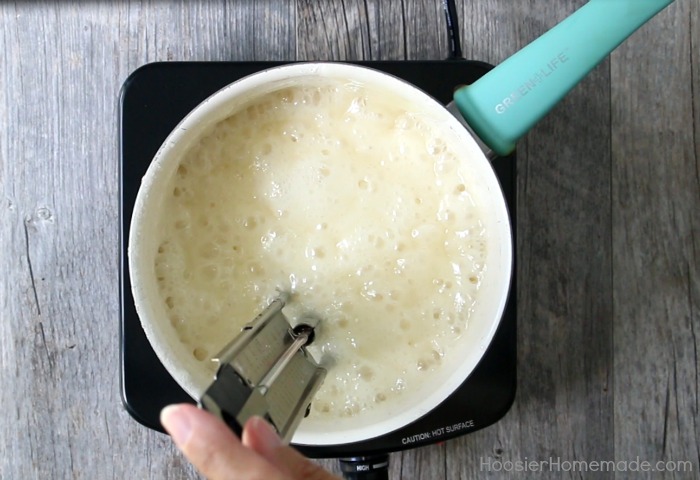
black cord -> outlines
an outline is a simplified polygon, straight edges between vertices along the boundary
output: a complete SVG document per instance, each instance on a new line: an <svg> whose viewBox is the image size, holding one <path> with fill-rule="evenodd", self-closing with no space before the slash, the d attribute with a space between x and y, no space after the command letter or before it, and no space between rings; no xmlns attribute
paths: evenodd
<svg viewBox="0 0 700 480"><path fill-rule="evenodd" d="M457 11L454 0L442 0L447 25L448 35L448 41L450 45L450 54L448 59L464 59L462 53L459 30L459 25Z"/></svg>

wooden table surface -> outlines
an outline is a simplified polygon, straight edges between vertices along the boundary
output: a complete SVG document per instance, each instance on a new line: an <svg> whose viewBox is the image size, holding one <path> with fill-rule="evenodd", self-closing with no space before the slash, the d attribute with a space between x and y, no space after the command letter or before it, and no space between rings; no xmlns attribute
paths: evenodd
<svg viewBox="0 0 700 480"><path fill-rule="evenodd" d="M391 474L395 479L540 478L627 478L631 473L581 473L565 462L647 461L666 473L639 473L640 478L700 478L700 451L700 278L700 6L696 0L678 0L624 43L518 145L518 394L511 411L496 425L452 441L392 455ZM157 1L0 2L0 265L4 280L0 293L0 439L0 479L198 478L167 437L139 426L122 408L119 386L119 218L118 93L123 80L140 65L163 60L270 60L443 59L448 52L444 18L439 0L358 0ZM496 64L555 24L585 1L458 0L464 56ZM510 472L511 462L551 462L544 473Z"/></svg>

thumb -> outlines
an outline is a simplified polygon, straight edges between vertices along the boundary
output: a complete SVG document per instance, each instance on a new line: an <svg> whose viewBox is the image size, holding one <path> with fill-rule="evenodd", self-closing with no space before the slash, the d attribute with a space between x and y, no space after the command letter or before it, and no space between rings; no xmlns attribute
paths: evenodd
<svg viewBox="0 0 700 480"><path fill-rule="evenodd" d="M281 472L258 454L243 446L241 442L226 425L210 413L188 404L168 406L162 410L160 417L162 424L175 443L193 465L204 475L211 480L232 479L248 480L255 479L277 480L284 478Z"/></svg>
<svg viewBox="0 0 700 480"><path fill-rule="evenodd" d="M244 428L242 438L243 444L256 452L281 471L287 474L294 479L319 480L336 480L340 478L333 475L314 462L305 457L293 448L284 444L272 426L260 417L254 416L247 421Z"/></svg>

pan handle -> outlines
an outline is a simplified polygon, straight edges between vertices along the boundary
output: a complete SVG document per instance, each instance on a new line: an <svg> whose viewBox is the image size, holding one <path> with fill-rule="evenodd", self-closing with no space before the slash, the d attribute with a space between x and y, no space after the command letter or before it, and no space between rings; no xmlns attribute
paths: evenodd
<svg viewBox="0 0 700 480"><path fill-rule="evenodd" d="M591 0L552 29L506 60L473 84L455 90L454 100L460 112L481 140L498 155L506 155L514 150L516 142L545 115L602 60L629 36L674 0Z"/></svg>

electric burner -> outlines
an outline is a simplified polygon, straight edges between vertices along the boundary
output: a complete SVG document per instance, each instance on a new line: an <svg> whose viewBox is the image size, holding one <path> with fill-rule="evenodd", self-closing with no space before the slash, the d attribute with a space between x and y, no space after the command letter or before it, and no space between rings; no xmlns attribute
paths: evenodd
<svg viewBox="0 0 700 480"><path fill-rule="evenodd" d="M143 176L156 152L168 135L187 113L210 95L231 82L263 69L282 65L278 62L165 62L145 65L134 72L123 84L120 101L121 211L121 389L123 404L133 418L148 428L163 432L159 419L159 411L166 405L178 402L196 403L175 381L163 367L151 347L140 324L132 298L127 257L127 247L131 217L137 192ZM430 444L469 433L493 424L504 416L513 402L516 388L516 319L515 284L514 280L503 317L491 344L473 373L449 398L423 417L394 432L362 442L332 446L296 446L305 455L316 458L382 454ZM454 87L474 82L492 67L482 62L456 60L431 61L355 62L400 77L422 89L444 104L451 100ZM493 166L501 183L510 211L511 219L515 219L515 157L511 156L494 160Z"/></svg>

